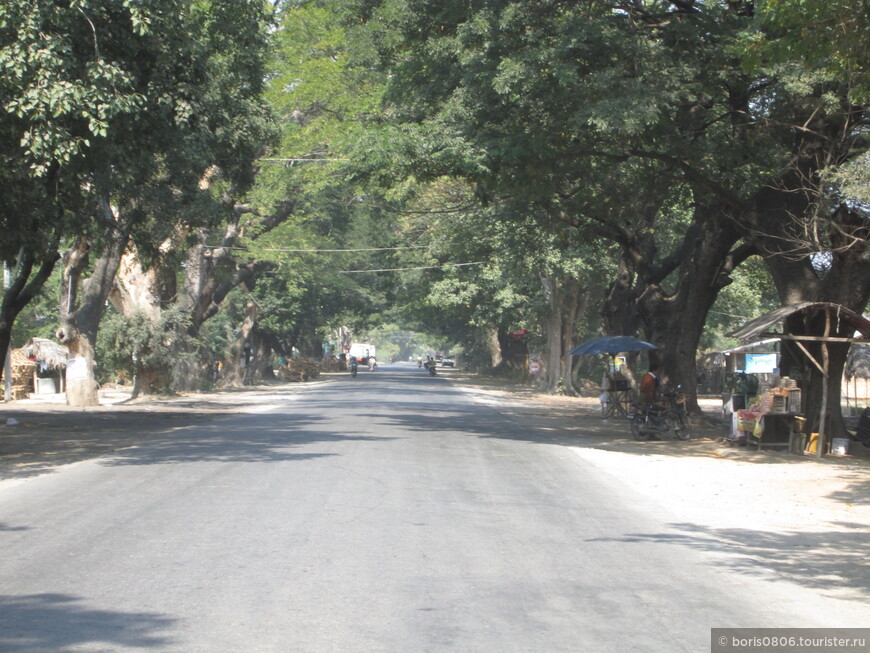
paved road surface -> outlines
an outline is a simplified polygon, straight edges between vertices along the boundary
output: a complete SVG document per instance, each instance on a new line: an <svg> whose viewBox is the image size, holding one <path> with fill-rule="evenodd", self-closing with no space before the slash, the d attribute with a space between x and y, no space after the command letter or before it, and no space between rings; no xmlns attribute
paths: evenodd
<svg viewBox="0 0 870 653"><path fill-rule="evenodd" d="M825 603L824 591L795 586L773 574L738 575L725 554L697 550L684 525L671 524L667 512L584 463L571 449L520 426L441 377L431 378L413 365L399 364L285 395L262 398L255 410L182 429L174 435L23 482L0 484L0 641L1 651L355 652L416 652L709 651L711 627L859 625Z"/></svg>

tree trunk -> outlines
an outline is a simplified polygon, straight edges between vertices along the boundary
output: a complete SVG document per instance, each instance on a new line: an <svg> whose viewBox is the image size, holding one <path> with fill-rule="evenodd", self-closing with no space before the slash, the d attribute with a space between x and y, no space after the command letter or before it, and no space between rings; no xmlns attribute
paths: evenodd
<svg viewBox="0 0 870 653"><path fill-rule="evenodd" d="M131 245L121 257L118 270L108 300L118 312L128 318L138 314L146 318L152 329L158 329L162 313L162 302L158 269L159 261L146 270L142 267L135 247ZM149 364L138 356L134 362L134 378L132 397L165 393L170 389L171 376L166 366ZM137 352L130 352L135 356Z"/></svg>
<svg viewBox="0 0 870 653"><path fill-rule="evenodd" d="M601 307L601 314L605 335L635 335L640 327L641 321L637 311L637 302L641 289L638 285L635 267L623 248L619 261L616 279L609 285L606 298Z"/></svg>
<svg viewBox="0 0 870 653"><path fill-rule="evenodd" d="M251 335L255 325L259 307L255 301L250 300L246 303L245 312L245 317L236 340L230 347L229 355L224 368L225 383L232 385L243 385L246 381L250 383L254 380L248 378L248 368L256 368L253 354L247 366L243 365L245 357L245 345L249 343Z"/></svg>
<svg viewBox="0 0 870 653"><path fill-rule="evenodd" d="M625 329L619 335L636 335L640 324L630 325L635 315L642 321L646 338L660 347L648 353L651 361L661 363L664 374L672 385L682 384L687 394L689 411L696 414L700 411L696 394L696 352L708 312L720 290L731 282L730 272L755 250L747 245L731 250L741 236L733 221L720 203L696 199L692 223L683 239L678 251L660 261L653 260L656 248L629 238L624 240L619 276L611 285L608 299L601 313L609 329ZM672 284L672 289L666 288L665 283Z"/></svg>
<svg viewBox="0 0 870 653"><path fill-rule="evenodd" d="M498 329L492 325L487 325L484 331L485 341L490 358L490 364L493 369L502 364L502 352Z"/></svg>
<svg viewBox="0 0 870 653"><path fill-rule="evenodd" d="M60 311L61 324L56 333L57 339L69 348L70 363L67 369L66 386L67 403L72 406L91 406L98 405L97 385L94 367L94 355L98 329L120 260L128 241L128 232L123 222L118 219L107 198L102 196L98 210L99 216L107 230L102 253L95 263L90 277L84 280L81 277L87 266L91 247L90 241L83 237L78 237L64 256L64 267Z"/></svg>
<svg viewBox="0 0 870 653"><path fill-rule="evenodd" d="M660 346L660 357L655 357L662 365L663 371L672 386L681 385L687 394L689 411L696 414L700 411L697 401L697 349L707 316L721 289L731 283L730 273L755 250L747 246L731 249L741 236L731 219L724 214L723 207L715 203L705 206L697 206L692 228L688 231L680 257L679 277L674 292L666 297L658 286L649 286L639 302L640 313L647 317L654 342Z"/></svg>
<svg viewBox="0 0 870 653"><path fill-rule="evenodd" d="M252 336L255 367L255 376L264 380L272 380L276 379L273 363L273 348L270 339L266 338L255 328Z"/></svg>
<svg viewBox="0 0 870 653"><path fill-rule="evenodd" d="M5 369L3 363L11 345L11 336L14 323L19 314L43 287L50 276L59 257L55 243L49 245L35 273L33 269L37 262L33 252L22 249L19 255L14 268L4 270L4 290L2 303L0 303L0 379Z"/></svg>
<svg viewBox="0 0 870 653"><path fill-rule="evenodd" d="M573 380L574 356L568 353L575 344L575 338L578 319L586 312L590 299L590 292L581 292L578 280L571 279L567 292L568 296L563 314L562 340L561 347L561 376L564 380L566 393L574 397L578 393Z"/></svg>
<svg viewBox="0 0 870 653"><path fill-rule="evenodd" d="M566 276L558 278L541 274L539 278L550 310L545 323L547 342L547 356L543 379L546 390L551 393L563 391L570 395L576 394L571 378L572 366L572 357L567 353L571 348L580 304L579 297L579 286L576 280Z"/></svg>
<svg viewBox="0 0 870 653"><path fill-rule="evenodd" d="M545 278L542 274L541 279L549 306L549 310L545 320L546 342L546 354L543 378L544 387L548 393L555 393L559 387L562 371L562 346L563 342L562 331L563 323L561 293L550 278Z"/></svg>

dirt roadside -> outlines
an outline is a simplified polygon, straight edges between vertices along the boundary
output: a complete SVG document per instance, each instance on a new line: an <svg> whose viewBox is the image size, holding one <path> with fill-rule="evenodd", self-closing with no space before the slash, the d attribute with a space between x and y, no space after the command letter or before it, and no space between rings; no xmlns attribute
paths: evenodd
<svg viewBox="0 0 870 653"><path fill-rule="evenodd" d="M853 440L849 456L802 456L783 452L731 447L722 441L721 402L711 398L702 402L708 418L693 426L693 440L640 442L632 440L625 420L602 420L597 397L577 398L541 395L521 387L508 388L477 379L464 386L476 401L487 404L538 433L546 433L552 445L563 448L564 456L576 456L600 472L650 498L675 533L635 533L625 536L640 544L665 540L711 553L729 573L791 581L798 597L802 587L836 600L844 625L867 626L866 613L860 606L870 602L870 566L867 562L867 535L870 531L870 451Z"/></svg>
<svg viewBox="0 0 870 653"><path fill-rule="evenodd" d="M304 384L286 384L271 386L254 386L208 393L194 393L165 398L152 398L130 401L128 391L109 389L100 390L100 406L84 409L66 406L63 395L43 395L30 399L0 404L0 490L4 482L28 479L54 470L60 466L94 458L156 439L171 437L173 433L197 424L244 412L255 412L272 397L295 394L313 389L319 382Z"/></svg>
<svg viewBox="0 0 870 653"><path fill-rule="evenodd" d="M602 420L597 397L580 398L542 395L525 386L513 386L445 369L443 376L462 386L473 399L546 436L549 441L643 493L660 500L680 518L713 528L750 528L779 531L870 530L870 452L856 441L851 443L853 455L816 457L730 447L720 441L721 427L711 419L695 424L692 441L634 442L624 419ZM104 455L154 439L172 437L172 433L199 423L246 411L254 411L271 397L305 392L331 379L329 374L316 383L263 386L132 402L124 392L101 390L101 406L86 410L67 407L58 396L0 404L0 483L31 478L67 464ZM717 413L714 399L708 405L711 417Z"/></svg>
<svg viewBox="0 0 870 653"><path fill-rule="evenodd" d="M522 387L506 387L479 381L467 387L480 400L534 429L549 432L554 444L565 445L576 455L641 492L658 499L681 518L716 528L749 528L785 531L814 531L833 528L870 531L870 449L852 440L849 456L827 456L819 460L813 455L797 455L784 452L731 446L722 440L722 426L718 418L722 402L711 398L701 402L706 418L694 421L692 438L689 442L673 441L635 442L624 419L602 420L597 398L542 395Z"/></svg>

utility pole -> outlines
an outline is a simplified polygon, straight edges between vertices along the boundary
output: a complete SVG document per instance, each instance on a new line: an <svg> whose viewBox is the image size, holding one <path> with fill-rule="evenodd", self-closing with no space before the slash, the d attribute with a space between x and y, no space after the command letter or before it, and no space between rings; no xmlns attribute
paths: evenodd
<svg viewBox="0 0 870 653"><path fill-rule="evenodd" d="M11 340L7 348L4 366L3 378L4 380L4 401L8 402L12 400L11 360ZM10 273L8 263L4 265L4 293L8 290L11 284Z"/></svg>

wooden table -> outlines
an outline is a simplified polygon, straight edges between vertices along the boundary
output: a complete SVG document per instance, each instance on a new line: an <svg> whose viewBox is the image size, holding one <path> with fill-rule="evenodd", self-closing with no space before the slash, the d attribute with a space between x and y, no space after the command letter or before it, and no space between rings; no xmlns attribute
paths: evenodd
<svg viewBox="0 0 870 653"><path fill-rule="evenodd" d="M631 389L619 390L607 390L608 397L608 401L603 404L602 409L604 417L626 417L631 404Z"/></svg>
<svg viewBox="0 0 870 653"><path fill-rule="evenodd" d="M777 413L769 412L762 415L764 429L760 436L749 433L747 444L756 444L756 449L760 450L763 446L769 448L785 448L788 452L799 453L794 451L794 445L801 433L797 420L802 416L796 413Z"/></svg>

